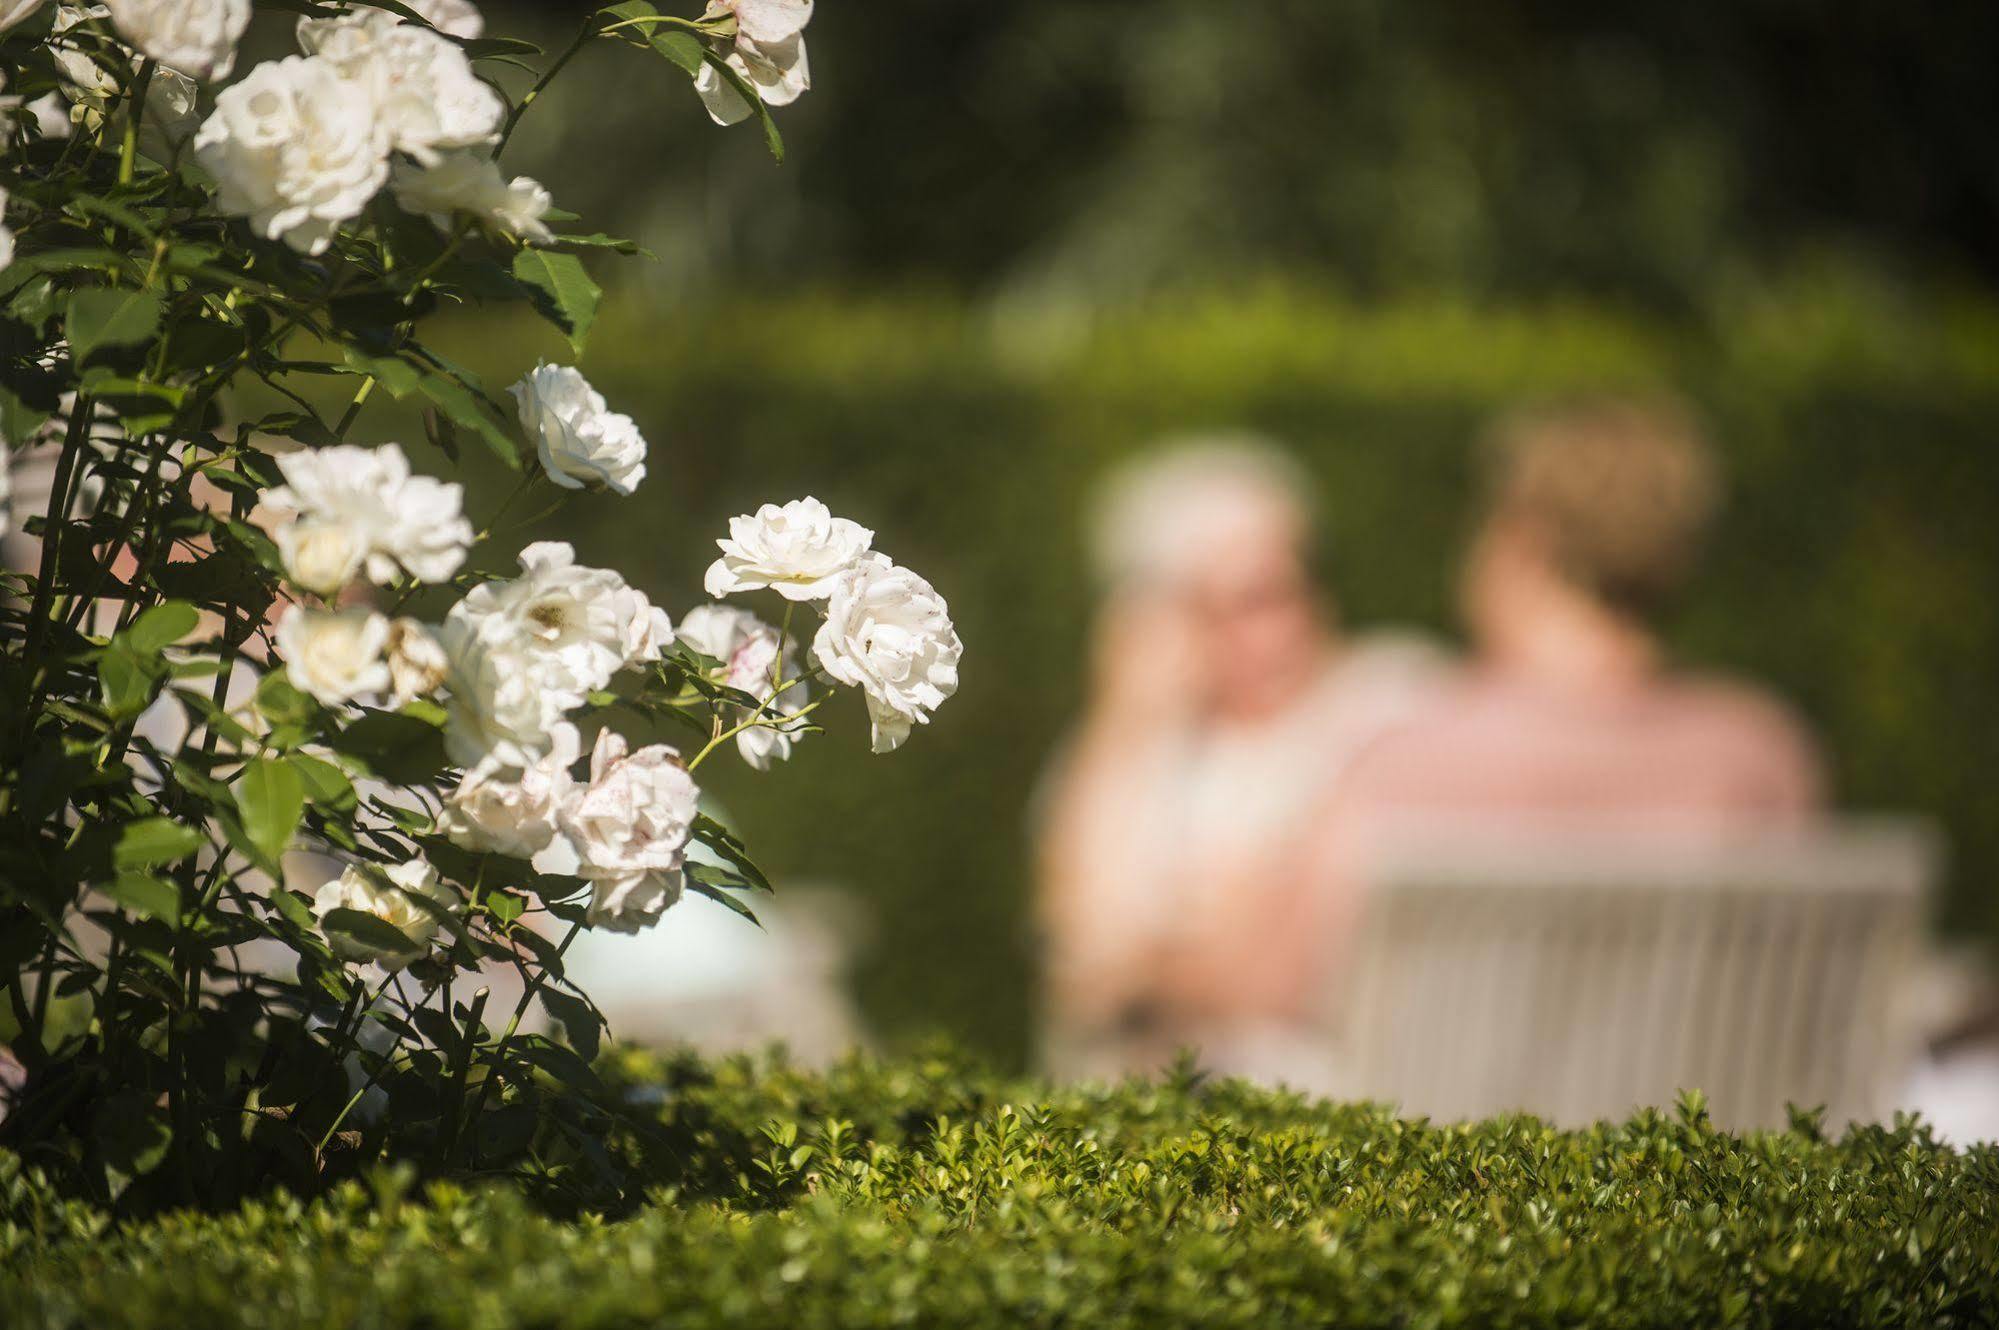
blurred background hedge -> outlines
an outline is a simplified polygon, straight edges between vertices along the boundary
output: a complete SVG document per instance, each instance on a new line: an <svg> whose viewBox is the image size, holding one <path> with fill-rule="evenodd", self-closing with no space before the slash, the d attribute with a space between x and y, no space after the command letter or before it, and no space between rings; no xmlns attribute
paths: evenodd
<svg viewBox="0 0 1999 1330"><path fill-rule="evenodd" d="M522 137L517 166L548 182L559 201L653 248L659 261L591 259L608 297L583 367L653 441L653 473L636 501L591 500L563 534L683 612L728 515L809 491L870 526L949 595L969 648L963 695L894 759L870 760L837 735L804 744L790 774L717 773L716 789L786 880L840 883L873 907L856 978L868 1014L890 1036L941 1025L1008 1063L1028 1050L1034 985L1024 828L1037 771L1075 708L1088 596L1079 519L1102 468L1161 434L1249 426L1291 442L1322 482L1335 589L1353 622L1451 630L1453 574L1481 422L1522 399L1587 386L1673 385L1702 405L1728 455L1734 496L1718 550L1672 637L1691 661L1765 676L1825 735L1843 806L1926 811L1944 820L1956 857L1937 926L1953 939L1999 937L1999 828L1986 787L1999 754L1999 349L1999 162L1988 137L1999 116L1999 8L1971 3L1892 8L1855 0L1749 0L1727 7L1546 0L1493 8L1440 0L1098 1L827 0L810 29L815 90L781 116L791 159L774 167L753 130L711 134L689 92L615 51L595 52ZM457 353L501 384L562 342L525 324L460 337ZM491 2L491 28L559 39L585 4ZM609 127L620 153L582 150Z"/></svg>
<svg viewBox="0 0 1999 1330"><path fill-rule="evenodd" d="M1999 670L1999 449L1999 311L1982 305L1905 311L1864 289L1803 286L1752 303L1709 330L1676 329L1572 306L1483 311L1441 303L1374 309L1278 289L1172 301L1107 317L1064 338L1016 339L981 313L946 301L793 298L662 321L640 301L615 302L584 361L593 380L653 438L655 466L639 501L593 500L562 530L588 559L618 564L680 612L699 599L697 576L727 515L805 491L894 537L890 548L946 589L970 649L962 697L893 759L871 759L847 733L814 739L774 775L717 769L712 786L785 880L839 883L861 895L876 915L856 976L866 1009L890 1033L941 1025L1008 1059L1026 1048L1033 983L1024 833L1037 772L1074 710L1090 593L1080 520L1096 475L1162 432L1245 425L1292 442L1322 483L1333 584L1351 622L1452 632L1452 577L1475 475L1474 433L1491 413L1527 396L1590 386L1680 384L1707 410L1729 459L1734 491L1718 550L1672 635L1690 661L1768 677L1825 735L1844 806L1927 810L1945 819L1957 854L1940 926L1954 934L1999 932L1991 883L1999 853L1987 782L1999 759L1988 699ZM490 344L462 348L501 382L542 335L524 326L502 355Z"/></svg>

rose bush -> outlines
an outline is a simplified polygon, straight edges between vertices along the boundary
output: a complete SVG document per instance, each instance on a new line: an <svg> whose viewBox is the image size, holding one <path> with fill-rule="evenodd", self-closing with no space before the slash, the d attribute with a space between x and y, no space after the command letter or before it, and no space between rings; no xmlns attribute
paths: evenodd
<svg viewBox="0 0 1999 1330"><path fill-rule="evenodd" d="M682 19L635 0L598 10L552 61L528 44L489 36L466 0L256 0L299 50L237 71L251 0L111 0L99 6L4 4L0 244L0 503L18 466L42 479L38 511L14 514L30 556L0 583L0 940L7 986L0 1037L25 1074L0 1105L0 1138L112 1202L212 1203L274 1178L308 1189L385 1153L449 1170L509 1171L586 1195L619 1185L604 1126L619 1109L589 1071L602 1020L561 964L578 930L651 928L690 892L750 913L743 897L768 885L739 840L702 812L698 770L730 744L758 770L786 756L839 684L862 691L882 751L899 744L955 687L959 644L941 597L872 549L873 533L808 498L735 520L704 583L711 598L764 593L784 616L773 626L739 604L696 606L681 626L615 570L585 566L560 542L509 546L509 512L528 497L643 503L649 441L571 366L542 364L502 395L425 344L424 317L442 303L529 302L580 347L597 299L579 252L640 253L629 241L563 229L546 189L498 166L508 137L552 78L599 38L662 56L713 110L723 89L778 142L766 111L803 91L806 0L737 0ZM461 485L431 473L469 446L521 472L506 503L475 521ZM356 422L385 397L422 406L428 449L348 442ZM807 672L792 632L800 609L824 616ZM515 983L512 1011L486 1018L492 978ZM565 1041L523 1027L538 1001Z"/></svg>

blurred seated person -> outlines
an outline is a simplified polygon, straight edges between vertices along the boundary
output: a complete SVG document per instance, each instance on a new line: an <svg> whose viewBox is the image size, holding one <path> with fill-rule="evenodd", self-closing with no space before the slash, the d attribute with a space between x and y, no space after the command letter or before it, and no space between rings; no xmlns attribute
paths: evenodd
<svg viewBox="0 0 1999 1330"><path fill-rule="evenodd" d="M1086 711L1043 785L1038 853L1040 909L1046 944L1046 1057L1053 1073L1074 1078L1156 1071L1184 1045L1209 1049L1215 1069L1274 1078L1295 1062L1289 1046L1298 1033L1278 1025L1248 1027L1181 985L1181 971L1255 976L1283 920L1244 916L1226 935L1204 932L1207 918L1249 910L1268 883L1298 880L1313 818L1332 780L1369 739L1410 716L1445 668L1440 653L1415 641L1347 643L1309 565L1314 525L1304 477L1282 452L1249 440L1171 447L1128 468L1107 488L1097 523L1097 565L1103 590Z"/></svg>
<svg viewBox="0 0 1999 1330"><path fill-rule="evenodd" d="M1324 815L1311 881L1266 907L1292 922L1290 952L1265 956L1269 982L1249 991L1223 970L1186 978L1216 1002L1241 1001L1262 1019L1290 1018L1325 1002L1325 978L1355 920L1370 851L1407 836L1432 845L1452 831L1618 831L1718 839L1803 823L1819 808L1824 781L1814 742L1786 707L1752 684L1674 669L1654 625L1685 584L1718 504L1720 484L1709 446L1686 411L1673 404L1598 398L1531 412L1504 423L1491 439L1491 480L1483 520L1469 552L1460 586L1475 662L1416 719L1381 737L1350 765ZM1217 915L1213 928L1250 927Z"/></svg>

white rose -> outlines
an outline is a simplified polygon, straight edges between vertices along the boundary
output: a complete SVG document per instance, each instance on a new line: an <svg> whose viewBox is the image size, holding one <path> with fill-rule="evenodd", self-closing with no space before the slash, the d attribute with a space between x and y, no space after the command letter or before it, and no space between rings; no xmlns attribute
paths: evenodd
<svg viewBox="0 0 1999 1330"><path fill-rule="evenodd" d="M621 495L630 495L646 475L647 444L630 417L608 411L605 400L575 368L542 363L509 390L516 398L524 432L534 440L545 471L557 484L569 489L600 484Z"/></svg>
<svg viewBox="0 0 1999 1330"><path fill-rule="evenodd" d="M780 653L778 630L747 610L724 604L705 604L687 612L678 626L676 641L723 663L719 681L734 689L761 698L770 695L776 682L792 684L772 700L770 723L741 731L736 737L738 751L748 765L760 771L788 758L802 723L781 719L796 715L805 702L794 642L787 638L782 645L783 666L780 680L778 661ZM745 708L734 708L734 720L746 718Z"/></svg>
<svg viewBox="0 0 1999 1330"><path fill-rule="evenodd" d="M873 749L879 754L899 747L916 723L928 723L928 714L956 691L962 644L950 619L945 601L926 580L876 554L844 575L831 594L813 649L814 658L828 677L863 689L873 725Z"/></svg>
<svg viewBox="0 0 1999 1330"><path fill-rule="evenodd" d="M13 231L0 222L0 271L11 264L15 250L15 239ZM4 486L5 458L5 440L0 438L0 486ZM0 185L0 218L4 217L9 197L8 190ZM0 487L0 504L4 504L5 490ZM0 532L4 532L4 523L0 523Z"/></svg>
<svg viewBox="0 0 1999 1330"><path fill-rule="evenodd" d="M298 32L301 48L337 66L350 80L367 83L375 90L380 118L394 147L429 165L446 149L472 147L497 140L505 118L506 104L496 89L478 78L462 48L436 31L402 21L385 10L370 9L335 19L300 19Z"/></svg>
<svg viewBox="0 0 1999 1330"><path fill-rule="evenodd" d="M514 662L514 667L530 675L559 711L580 705L625 666L658 658L660 647L673 639L666 616L613 571L577 566L572 547L563 542L542 542L528 546L521 554L522 575L512 580L485 583L469 592L447 615L447 626L473 635Z"/></svg>
<svg viewBox="0 0 1999 1330"><path fill-rule="evenodd" d="M802 31L812 15L812 0L712 0L704 17L713 18L732 12L737 19L737 34L724 59L726 64L744 79L766 106L784 106L793 102L811 87L809 67ZM734 124L748 117L754 109L711 64L703 63L694 84L711 116L718 124Z"/></svg>
<svg viewBox="0 0 1999 1330"><path fill-rule="evenodd" d="M301 588L323 596L333 596L353 578L368 550L361 532L337 517L300 519L283 524L270 533L279 550L288 579Z"/></svg>
<svg viewBox="0 0 1999 1330"><path fill-rule="evenodd" d="M296 584L325 594L337 562L339 539L329 531L336 527L359 552L358 563L377 584L394 580L399 567L422 582L447 581L463 563L474 533L462 513L462 486L412 474L402 448L393 443L371 448L345 444L284 454L276 462L286 483L262 494L266 521Z"/></svg>
<svg viewBox="0 0 1999 1330"><path fill-rule="evenodd" d="M46 0L0 0L0 34L26 19L42 7Z"/></svg>
<svg viewBox="0 0 1999 1330"><path fill-rule="evenodd" d="M388 689L392 680L384 654L391 628L387 618L364 606L351 606L332 611L295 605L287 607L275 627L274 644L277 655L285 661L292 683L327 706L334 706Z"/></svg>
<svg viewBox="0 0 1999 1330"><path fill-rule="evenodd" d="M233 68L237 45L251 17L252 0L103 0L119 32L149 57L205 82L226 78Z"/></svg>
<svg viewBox="0 0 1999 1330"><path fill-rule="evenodd" d="M336 956L349 962L376 962L389 972L399 970L427 955L441 921L454 903L452 893L427 861L416 859L384 869L349 864L340 877L320 887L314 898L314 915L322 921L335 909L352 910L375 916L408 938L408 945L391 950L377 950L343 934L328 934L328 941Z"/></svg>
<svg viewBox="0 0 1999 1330"><path fill-rule="evenodd" d="M518 767L533 765L547 749L552 735L570 704L567 699L543 687L541 676L517 640L486 641L468 621L448 619L438 633L448 661L446 746L452 761L469 769L484 764Z"/></svg>
<svg viewBox="0 0 1999 1330"><path fill-rule="evenodd" d="M391 188L399 204L408 211L426 214L439 230L450 231L456 214L468 215L488 231L536 243L548 243L554 235L543 220L553 206L551 194L534 180L523 175L507 182L492 159L474 151L458 151L441 156L430 167L414 161L397 161L392 169Z"/></svg>
<svg viewBox="0 0 1999 1330"><path fill-rule="evenodd" d="M399 708L416 698L426 696L440 688L448 677L450 661L435 634L427 626L414 619L402 616L391 623L386 650L386 658L390 675L390 706Z"/></svg>
<svg viewBox="0 0 1999 1330"><path fill-rule="evenodd" d="M580 753L580 741L575 726L562 723L552 729L549 752L524 768L505 767L489 761L470 769L447 800L437 826L455 844L468 849L493 852L521 859L532 859L549 849L557 835L560 810L568 802L574 782L568 770Z"/></svg>
<svg viewBox="0 0 1999 1330"><path fill-rule="evenodd" d="M685 853L698 807L699 791L671 748L660 744L631 753L624 738L608 730L600 732L593 752L589 785L578 791L561 813L562 832L576 859L576 873L593 883L590 923L621 932L635 932L651 924L680 897Z"/></svg>
<svg viewBox="0 0 1999 1330"><path fill-rule="evenodd" d="M833 517L824 504L809 496L781 506L765 504L754 514L735 517L730 523L730 536L717 541L723 555L708 568L704 587L714 597L769 587L791 601L825 599L840 576L858 563L869 552L874 532L849 520Z"/></svg>
<svg viewBox="0 0 1999 1330"><path fill-rule="evenodd" d="M260 64L217 96L216 109L194 138L197 160L219 182L215 205L226 214L246 217L259 234L315 256L326 249L341 224L361 213L387 178L390 136L372 83L345 76L339 66L327 60L291 57Z"/></svg>

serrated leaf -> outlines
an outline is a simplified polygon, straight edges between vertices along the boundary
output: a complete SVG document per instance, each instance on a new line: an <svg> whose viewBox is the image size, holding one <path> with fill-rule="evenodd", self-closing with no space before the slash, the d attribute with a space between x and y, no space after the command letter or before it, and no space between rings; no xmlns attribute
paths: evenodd
<svg viewBox="0 0 1999 1330"><path fill-rule="evenodd" d="M446 763L441 729L409 715L370 710L343 730L333 741L333 748L363 763L372 774L396 784L411 785L436 774Z"/></svg>
<svg viewBox="0 0 1999 1330"><path fill-rule="evenodd" d="M577 353L581 354L597 312L601 289L590 277L580 259L573 255L544 249L525 248L515 255L512 269L514 276L528 288L536 308L547 319L566 334Z"/></svg>
<svg viewBox="0 0 1999 1330"><path fill-rule="evenodd" d="M339 813L350 811L357 806L358 799L350 780L339 768L328 762L305 754L291 754L285 759L298 774L306 791L308 802L315 807Z"/></svg>

